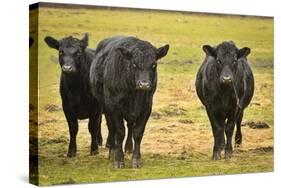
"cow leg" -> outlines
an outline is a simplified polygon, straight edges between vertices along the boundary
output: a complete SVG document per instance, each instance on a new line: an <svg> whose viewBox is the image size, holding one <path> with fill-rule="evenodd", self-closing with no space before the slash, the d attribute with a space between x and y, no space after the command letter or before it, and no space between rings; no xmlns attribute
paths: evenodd
<svg viewBox="0 0 281 188"><path fill-rule="evenodd" d="M108 129L108 135L106 145L107 148L109 148L109 154L108 159L110 160L114 160L115 156L115 147L116 149L115 142L115 131L114 127L111 122L109 115L106 112L105 114L106 122Z"/></svg>
<svg viewBox="0 0 281 188"><path fill-rule="evenodd" d="M89 120L88 127L88 129L91 135L91 144L90 155L94 155L98 154L98 136L100 129L100 123L101 113L98 111L97 110Z"/></svg>
<svg viewBox="0 0 281 188"><path fill-rule="evenodd" d="M119 114L117 110L113 110L115 111L108 113L110 114L109 117L113 127L114 127L114 134L113 138L115 141L115 155L114 168L124 168L125 164L124 163L123 142L125 135L125 131L124 122L121 114Z"/></svg>
<svg viewBox="0 0 281 188"><path fill-rule="evenodd" d="M243 111L242 109L238 116L236 122L237 130L236 128L235 141L235 147L240 147L240 146L242 143L242 139L241 124L243 116Z"/></svg>
<svg viewBox="0 0 281 188"><path fill-rule="evenodd" d="M146 124L151 112L151 107L150 109L147 113L142 119L138 120L136 125L134 126L133 124L133 131L134 145L134 149L132 159L132 167L135 168L140 168L142 164L141 161L141 156L140 147L144 132Z"/></svg>
<svg viewBox="0 0 281 188"><path fill-rule="evenodd" d="M97 141L99 146L102 146L103 142L102 134L101 131L102 133L101 124L102 120L102 116L101 114L99 120L98 124L99 132L98 130Z"/></svg>
<svg viewBox="0 0 281 188"><path fill-rule="evenodd" d="M133 145L132 136L133 126L132 128L133 124L130 122L127 123L128 132L125 146L125 152L130 153L134 152L133 151Z"/></svg>
<svg viewBox="0 0 281 188"><path fill-rule="evenodd" d="M215 115L215 114L211 109L207 108L207 112L210 122L211 122L212 130L214 138L213 156L212 159L215 160L220 160L221 158L221 152L224 148L225 144L224 130L225 124L222 117L219 116L221 115Z"/></svg>
<svg viewBox="0 0 281 188"><path fill-rule="evenodd" d="M111 128L109 123L110 121L109 117L108 119L106 114L105 116L106 117L106 121L108 130L108 135L106 143L106 147L109 148L110 148L110 144L111 140L110 140L112 136L111 133L112 126Z"/></svg>
<svg viewBox="0 0 281 188"><path fill-rule="evenodd" d="M63 106L66 119L67 119L69 129L70 139L68 151L67 156L70 157L75 157L76 155L77 149L76 138L78 131L78 120L69 112L65 106Z"/></svg>
<svg viewBox="0 0 281 188"><path fill-rule="evenodd" d="M227 141L225 149L225 157L226 159L230 159L232 155L233 150L232 145L232 138L235 125L234 118L235 117L230 117L227 122L226 129L225 127L226 138L227 136Z"/></svg>

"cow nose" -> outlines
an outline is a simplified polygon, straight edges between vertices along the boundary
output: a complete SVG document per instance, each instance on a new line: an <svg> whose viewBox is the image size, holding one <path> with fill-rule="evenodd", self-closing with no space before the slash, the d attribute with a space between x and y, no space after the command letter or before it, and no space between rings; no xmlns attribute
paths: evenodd
<svg viewBox="0 0 281 188"><path fill-rule="evenodd" d="M73 70L72 66L68 65L63 65L62 68L63 72L72 72Z"/></svg>
<svg viewBox="0 0 281 188"><path fill-rule="evenodd" d="M231 83L232 81L230 76L223 76L223 80L222 78L223 83Z"/></svg>
<svg viewBox="0 0 281 188"><path fill-rule="evenodd" d="M139 81L138 86L138 88L143 90L147 90L151 89L151 83L148 81Z"/></svg>

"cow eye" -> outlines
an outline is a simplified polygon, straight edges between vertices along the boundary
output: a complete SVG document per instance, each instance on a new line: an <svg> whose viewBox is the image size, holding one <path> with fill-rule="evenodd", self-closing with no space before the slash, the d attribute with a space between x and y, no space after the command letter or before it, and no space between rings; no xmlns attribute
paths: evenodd
<svg viewBox="0 0 281 188"><path fill-rule="evenodd" d="M152 64L152 69L155 69L157 66L157 64L155 63Z"/></svg>
<svg viewBox="0 0 281 188"><path fill-rule="evenodd" d="M234 60L233 62L233 66L236 66L237 64L237 60Z"/></svg>
<svg viewBox="0 0 281 188"><path fill-rule="evenodd" d="M63 51L61 49L59 52L60 57L61 56L63 55Z"/></svg>

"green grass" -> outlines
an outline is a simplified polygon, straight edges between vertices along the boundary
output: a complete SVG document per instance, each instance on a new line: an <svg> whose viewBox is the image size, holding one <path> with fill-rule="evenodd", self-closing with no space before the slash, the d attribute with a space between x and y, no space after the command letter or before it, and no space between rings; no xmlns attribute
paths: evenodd
<svg viewBox="0 0 281 188"><path fill-rule="evenodd" d="M69 183L96 182L193 176L257 172L273 171L273 150L259 152L263 148L273 148L273 133L274 129L273 112L273 19L268 18L233 16L224 16L170 12L92 9L84 9L40 8L39 19L39 36L38 40L39 54L39 146L39 185L47 185ZM149 121L142 144L142 153L144 166L140 169L131 169L131 156L126 156L126 168L118 170L112 168L112 162L107 159L107 151L103 146L98 156L89 156L90 137L87 128L87 121L81 121L78 136L78 157L70 159L65 156L68 145L68 128L62 110L54 112L47 112L43 109L47 104L62 105L58 90L59 84L60 67L57 63L57 52L46 45L43 39L48 34L58 39L71 35L81 38L86 31L90 34L90 47L94 48L101 39L116 35L126 35L135 36L149 41L158 47L167 43L170 43L170 50L167 56L160 60L158 68L159 77L157 91L154 97L153 113L160 117L152 116ZM211 155L213 139L209 122L204 109L196 95L194 85L196 73L205 55L200 47L204 44L215 45L225 40L234 40L239 47L249 46L252 52L249 57L255 78L255 94L251 104L245 112L244 121L263 121L270 125L270 129L254 130L243 126L243 134L244 138L242 148L235 150L234 156L232 160L211 161ZM103 120L103 134L106 139L107 131ZM31 35L34 35L34 25L30 24ZM31 51L31 60L34 61L34 55ZM31 125L32 131L35 125ZM35 13L31 13L32 18Z"/></svg>
<svg viewBox="0 0 281 188"><path fill-rule="evenodd" d="M78 183L99 182L133 180L166 178L175 177L201 176L212 175L234 174L239 173L247 173L258 172L266 172L270 170L267 166L272 160L272 152L268 153L262 153L254 158L250 155L254 153L240 154L234 154L235 158L231 160L215 161L210 161L209 156L200 156L200 160L196 157L176 158L160 155L146 155L144 158L144 163L145 167L140 169L132 169L130 166L123 169L114 169L106 157L102 156L95 157L85 156L78 157L74 159L57 159L43 158L41 163L42 163L40 174L40 179L43 183L48 182L46 185L59 184ZM261 161L260 163L248 164L248 160L257 160ZM131 162L128 158L127 162Z"/></svg>

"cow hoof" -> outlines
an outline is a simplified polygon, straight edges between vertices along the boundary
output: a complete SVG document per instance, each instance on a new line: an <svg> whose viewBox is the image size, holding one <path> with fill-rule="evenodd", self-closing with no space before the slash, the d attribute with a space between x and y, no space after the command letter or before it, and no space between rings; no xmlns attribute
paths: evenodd
<svg viewBox="0 0 281 188"><path fill-rule="evenodd" d="M140 168L142 166L141 161L140 159L133 159L132 162L132 168Z"/></svg>
<svg viewBox="0 0 281 188"><path fill-rule="evenodd" d="M218 153L214 153L213 156L213 158L211 159L216 160L221 160L221 155Z"/></svg>
<svg viewBox="0 0 281 188"><path fill-rule="evenodd" d="M110 145L108 141L107 141L105 146L107 147L105 148L110 148Z"/></svg>
<svg viewBox="0 0 281 188"><path fill-rule="evenodd" d="M114 168L124 168L125 166L125 165L124 161L115 161L114 164Z"/></svg>
<svg viewBox="0 0 281 188"><path fill-rule="evenodd" d="M103 141L102 140L100 141L99 139L98 144L98 146L102 146L103 145Z"/></svg>
<svg viewBox="0 0 281 188"><path fill-rule="evenodd" d="M236 143L234 147L237 148L241 147L242 144L240 143Z"/></svg>
<svg viewBox="0 0 281 188"><path fill-rule="evenodd" d="M232 157L232 152L226 151L225 154L225 159L231 159Z"/></svg>
<svg viewBox="0 0 281 188"><path fill-rule="evenodd" d="M76 157L76 152L68 152L67 155L67 157L72 158L72 157Z"/></svg>
<svg viewBox="0 0 281 188"><path fill-rule="evenodd" d="M90 152L90 155L94 156L95 155L99 154L98 150L94 150Z"/></svg>
<svg viewBox="0 0 281 188"><path fill-rule="evenodd" d="M126 145L125 148L125 152L130 154L131 153L133 152L133 147L132 146Z"/></svg>
<svg viewBox="0 0 281 188"><path fill-rule="evenodd" d="M109 153L108 158L110 160L114 160L115 156L115 153L113 149L109 149Z"/></svg>

